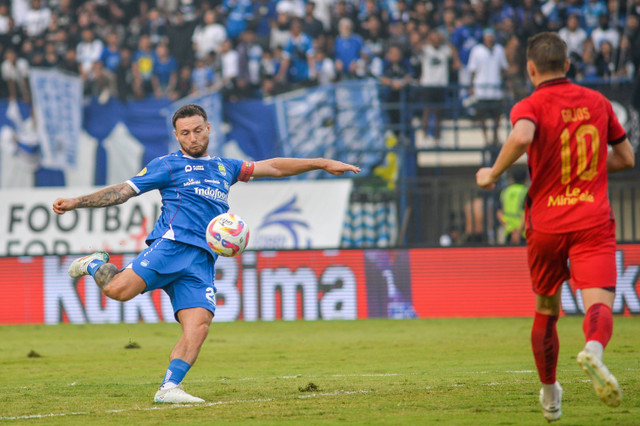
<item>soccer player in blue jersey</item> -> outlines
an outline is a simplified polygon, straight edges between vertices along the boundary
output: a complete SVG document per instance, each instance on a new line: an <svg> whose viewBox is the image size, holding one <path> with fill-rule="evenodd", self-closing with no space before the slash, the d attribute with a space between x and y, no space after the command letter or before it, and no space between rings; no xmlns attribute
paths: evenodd
<svg viewBox="0 0 640 426"><path fill-rule="evenodd" d="M208 247L205 238L205 230L210 219L230 209L227 200L229 188L238 181L248 182L252 178L293 176L314 170L324 170L334 175L360 171L359 167L334 160L321 158L313 159L275 158L254 162L248 162L210 156L208 149L210 128L205 111L199 105L186 105L177 110L172 119L175 135L180 145L179 151L154 159L136 176L123 183L107 187L94 193L76 198L58 198L53 204L53 211L60 214L79 208L96 208L122 204L132 197L156 189L160 191L163 203L161 214L153 230L147 237L148 248L122 270L109 262L109 254L102 251L74 260L69 269L70 276L76 278L90 274L106 296L119 301L127 301L142 293L161 288L169 295L175 316L182 326L182 336L171 353L169 367L153 401L160 403L195 403L204 401L185 392L180 384L194 362L206 337L215 312L214 264L217 257Z"/></svg>

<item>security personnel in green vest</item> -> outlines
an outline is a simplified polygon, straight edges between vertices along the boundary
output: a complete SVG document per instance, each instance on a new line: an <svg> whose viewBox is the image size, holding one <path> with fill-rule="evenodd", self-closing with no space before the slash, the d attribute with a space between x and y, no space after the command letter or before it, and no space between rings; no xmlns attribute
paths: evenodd
<svg viewBox="0 0 640 426"><path fill-rule="evenodd" d="M513 183L503 189L500 195L500 203L501 207L497 213L497 217L504 228L505 240L506 244L521 244L525 242L525 231L524 206L528 188L525 184L527 176L526 170L522 169L516 169L512 174Z"/></svg>

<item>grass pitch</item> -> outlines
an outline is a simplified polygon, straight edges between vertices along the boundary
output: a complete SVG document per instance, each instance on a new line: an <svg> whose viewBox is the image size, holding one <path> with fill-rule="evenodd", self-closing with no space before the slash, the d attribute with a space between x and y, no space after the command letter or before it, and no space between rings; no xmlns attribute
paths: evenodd
<svg viewBox="0 0 640 426"><path fill-rule="evenodd" d="M539 386L529 342L531 319L444 319L440 320L392 320L231 323L214 324L198 360L185 379L185 390L206 400L206 405L178 406L152 404L152 399L168 363L168 354L180 335L178 324L22 326L0 326L0 368L3 386L0 401L0 424L205 424L236 423L273 424L397 424L510 425L545 424L538 403ZM574 358L583 345L581 317L565 317L558 322L561 344L558 377L564 388L562 425L609 424L640 424L640 317L616 317L614 336L605 354L605 361L623 387L623 404L614 410L599 402L587 377L578 367Z"/></svg>

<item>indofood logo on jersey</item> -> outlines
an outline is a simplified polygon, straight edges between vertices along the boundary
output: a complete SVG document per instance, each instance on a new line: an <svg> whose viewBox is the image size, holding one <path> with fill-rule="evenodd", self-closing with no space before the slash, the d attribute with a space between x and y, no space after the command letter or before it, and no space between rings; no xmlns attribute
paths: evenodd
<svg viewBox="0 0 640 426"><path fill-rule="evenodd" d="M266 249L289 248L310 248L312 243L311 230L308 222L304 220L304 216L301 209L297 204L297 195L294 195L291 199L267 213L263 218L262 222L259 226L252 242L252 246L256 248Z"/></svg>
<svg viewBox="0 0 640 426"><path fill-rule="evenodd" d="M195 194L217 201L221 201L227 204L228 198L228 193L226 193L217 188L214 189L210 188L203 188L195 187Z"/></svg>

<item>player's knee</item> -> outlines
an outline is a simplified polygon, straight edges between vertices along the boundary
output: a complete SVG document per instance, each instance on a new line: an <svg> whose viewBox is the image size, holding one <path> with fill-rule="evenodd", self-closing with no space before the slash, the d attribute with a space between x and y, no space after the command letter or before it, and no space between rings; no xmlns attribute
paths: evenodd
<svg viewBox="0 0 640 426"><path fill-rule="evenodd" d="M559 295L549 296L542 296L538 295L536 298L536 306L535 310L540 313L548 315L558 315L560 311L560 302Z"/></svg>
<svg viewBox="0 0 640 426"><path fill-rule="evenodd" d="M185 334L186 334L194 341L200 342L200 345L205 340L208 334L209 330L209 323L200 323L194 325L187 330L185 330Z"/></svg>
<svg viewBox="0 0 640 426"><path fill-rule="evenodd" d="M203 340L207 337L209 330L209 323L202 323L197 326L195 331L198 336Z"/></svg>

